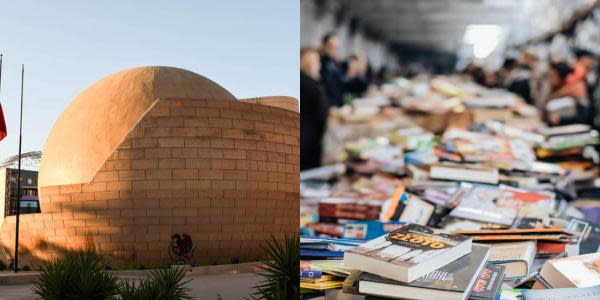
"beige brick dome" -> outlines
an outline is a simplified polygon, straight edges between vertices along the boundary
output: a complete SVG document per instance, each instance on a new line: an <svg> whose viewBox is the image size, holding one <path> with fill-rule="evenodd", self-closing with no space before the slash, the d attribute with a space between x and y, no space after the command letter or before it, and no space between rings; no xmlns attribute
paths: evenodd
<svg viewBox="0 0 600 300"><path fill-rule="evenodd" d="M239 100L217 84L197 74L176 68L160 67L143 67L117 73L99 81L83 92L69 105L56 122L47 140L42 159L39 177L39 197L41 213L20 216L22 264L31 266L58 257L75 249L92 248L104 256L108 263L118 266L159 266L174 262L169 250L173 234L187 234L193 241L194 249L190 264L228 263L233 260L255 260L265 254L261 244L273 236L280 239L297 231L299 208L300 121L296 99L279 96ZM0 226L0 247L14 245L15 216L6 216Z"/></svg>
<svg viewBox="0 0 600 300"><path fill-rule="evenodd" d="M47 139L43 152L39 177L39 187L71 184L88 183L127 134L159 98L187 98L213 100L237 100L234 96L225 89L214 82L198 74L182 69L170 67L150 66L125 70L106 77L98 81L78 95L68 106L55 123Z"/></svg>

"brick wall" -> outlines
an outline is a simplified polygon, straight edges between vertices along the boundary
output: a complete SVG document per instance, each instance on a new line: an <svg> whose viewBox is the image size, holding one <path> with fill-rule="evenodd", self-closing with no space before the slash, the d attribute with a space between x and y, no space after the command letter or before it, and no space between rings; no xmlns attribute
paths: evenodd
<svg viewBox="0 0 600 300"><path fill-rule="evenodd" d="M273 235L279 237L297 232L299 215L299 114L288 110L256 104L231 101L184 99L160 99L130 132L97 173L91 183L40 188L41 214L24 215L21 220L21 240L26 253L21 259L26 263L56 256L61 250L93 246L115 265L147 266L169 263L168 247L171 233L188 233L192 238L196 249L194 259L197 264L229 263L232 259L253 260L262 254L260 243ZM10 252L14 243L14 218L7 218L2 226L1 243Z"/></svg>

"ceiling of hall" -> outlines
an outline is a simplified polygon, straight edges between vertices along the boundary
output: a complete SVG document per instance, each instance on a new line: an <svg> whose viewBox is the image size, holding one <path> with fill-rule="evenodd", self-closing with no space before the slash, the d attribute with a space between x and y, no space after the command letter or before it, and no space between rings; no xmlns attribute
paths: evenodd
<svg viewBox="0 0 600 300"><path fill-rule="evenodd" d="M337 2L339 9L358 19L360 23L389 41L401 44L409 44L447 51L456 51L461 45L466 26L470 24L496 24L501 25L505 28L510 40L514 42L522 41L555 28L560 25L561 21L569 17L576 9L594 0L417 0L343 0Z"/></svg>

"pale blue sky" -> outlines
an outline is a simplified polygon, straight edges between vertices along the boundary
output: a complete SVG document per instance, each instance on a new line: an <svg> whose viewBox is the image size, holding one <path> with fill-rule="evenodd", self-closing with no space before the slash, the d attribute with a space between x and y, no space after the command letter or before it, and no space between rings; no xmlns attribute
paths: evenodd
<svg viewBox="0 0 600 300"><path fill-rule="evenodd" d="M25 63L25 97L23 143L23 151L42 150L51 126L70 101L84 89L102 77L127 68L148 65L163 65L184 68L206 76L226 88L238 98L275 95L299 96L299 1L268 0L248 1L243 0L195 1L172 0L102 1L42 1L20 0L3 2L0 7L0 51L4 56L0 101L7 119L8 137L0 143L0 160L18 152L18 105L20 82L20 65ZM66 152L70 145L65 145Z"/></svg>

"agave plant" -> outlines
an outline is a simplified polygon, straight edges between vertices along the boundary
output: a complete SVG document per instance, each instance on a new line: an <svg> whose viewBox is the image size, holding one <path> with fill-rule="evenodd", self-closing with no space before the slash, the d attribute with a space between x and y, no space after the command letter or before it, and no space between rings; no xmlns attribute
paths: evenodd
<svg viewBox="0 0 600 300"><path fill-rule="evenodd" d="M104 271L105 266L102 262L102 258L93 251L89 250L70 255L63 258L52 261L42 266L39 279L34 285L33 291L43 299L52 300L68 300L85 299L96 300L113 299L118 293L120 285L117 276Z"/></svg>
<svg viewBox="0 0 600 300"><path fill-rule="evenodd" d="M169 268L165 269L159 269L153 270L149 273L148 277L142 280L138 283L132 282L124 282L121 287L119 295L122 300L179 300L192 299L187 288L185 286L189 281L183 281L186 270L185 268Z"/></svg>
<svg viewBox="0 0 600 300"><path fill-rule="evenodd" d="M299 282L300 284L299 271L300 251L299 238L295 235L291 237L285 236L284 240L281 244L273 235L265 248L266 256L260 261L263 263L261 275L263 279L259 284L255 286L256 292L252 295L253 299L277 300L300 299L300 293Z"/></svg>

